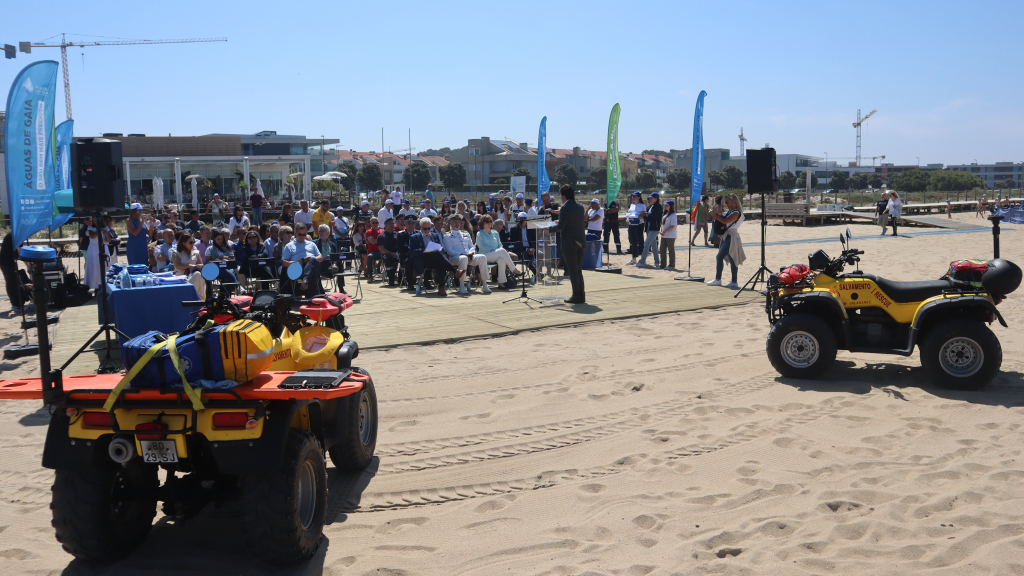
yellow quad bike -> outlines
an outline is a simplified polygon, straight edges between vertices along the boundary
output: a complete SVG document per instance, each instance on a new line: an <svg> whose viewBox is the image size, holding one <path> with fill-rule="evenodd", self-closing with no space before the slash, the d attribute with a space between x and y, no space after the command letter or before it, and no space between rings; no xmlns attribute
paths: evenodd
<svg viewBox="0 0 1024 576"><path fill-rule="evenodd" d="M183 306L200 306L206 350L198 351L199 331L170 335L151 333L129 340L125 350L133 354L145 349L144 357L133 361L127 374L63 375L62 368L49 370L49 354L41 354L42 378L0 380L0 399L42 399L51 416L42 458L43 466L55 470L51 507L56 535L65 550L82 560L107 562L128 555L141 544L150 531L159 501L166 516L183 521L212 503L236 501L241 513L240 529L252 554L272 564L289 564L312 557L320 542L327 513L327 457L339 470L362 471L373 459L377 436L377 402L372 379L367 371L350 365L358 351L337 311L316 300L305 302L271 292L256 295L247 312L223 297L202 302L182 302ZM211 362L221 368L224 379L243 383L231 388L201 387L196 384ZM157 369L182 376L173 384L138 387L136 377ZM129 348L132 342L148 337L155 343ZM202 273L209 280L218 275L215 265ZM343 327L339 331L328 326L332 321Z"/></svg>
<svg viewBox="0 0 1024 576"><path fill-rule="evenodd" d="M972 390L982 387L994 377L1001 365L1002 351L998 339L987 325L995 321L1007 327L996 306L1021 284L1021 269L1009 261L998 259L987 261L987 270L978 278L964 279L950 273L938 280L906 282L889 280L857 270L844 274L844 266L858 264L863 251L849 247L850 233L848 229L845 237L839 236L844 249L838 258L831 258L821 249L809 255L809 274L794 280L785 272L770 275L766 292L766 311L772 326L765 345L771 365L784 377L809 379L820 377L832 365L838 349L859 352L910 356L916 346L920 347L921 362L931 382L946 388Z"/></svg>

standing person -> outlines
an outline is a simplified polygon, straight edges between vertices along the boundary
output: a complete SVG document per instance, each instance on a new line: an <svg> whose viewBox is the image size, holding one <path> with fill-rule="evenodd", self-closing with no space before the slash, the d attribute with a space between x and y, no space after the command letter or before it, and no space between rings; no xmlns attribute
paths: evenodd
<svg viewBox="0 0 1024 576"><path fill-rule="evenodd" d="M235 206L233 214L229 221L228 228L228 233L229 237L235 237L236 234L242 236L244 232L251 224L251 223L242 206Z"/></svg>
<svg viewBox="0 0 1024 576"><path fill-rule="evenodd" d="M710 241L713 246L719 247L721 243L721 236L725 230L725 225L721 223L717 217L721 217L724 213L723 208L723 196L715 196L713 205L711 211L711 225L712 231Z"/></svg>
<svg viewBox="0 0 1024 576"><path fill-rule="evenodd" d="M597 235L600 238L604 228L604 218L605 212L598 199L594 198L590 202L590 206L587 212L588 229L588 233ZM607 251L607 244L604 249Z"/></svg>
<svg viewBox="0 0 1024 576"><path fill-rule="evenodd" d="M886 212L889 216L891 225L893 229L892 237L897 237L897 224L900 217L903 204L896 191L894 190L890 192L890 198L887 204Z"/></svg>
<svg viewBox="0 0 1024 576"><path fill-rule="evenodd" d="M110 255L109 264L117 264L118 260L118 248L120 244L120 240L116 232L113 227L113 222L112 217L108 214L103 215L103 226L102 231L108 254Z"/></svg>
<svg viewBox="0 0 1024 576"><path fill-rule="evenodd" d="M976 207L976 217L984 217L985 201L985 195L982 195L982 197L978 199ZM883 233L884 235L884 230Z"/></svg>
<svg viewBox="0 0 1024 576"><path fill-rule="evenodd" d="M308 201L304 199L300 201L301 209L294 214L294 221L296 225L300 223L304 224L307 229L312 225L312 211L310 210ZM296 231L296 238L297 236L297 229Z"/></svg>
<svg viewBox="0 0 1024 576"><path fill-rule="evenodd" d="M660 232L661 237L660 252L662 269L675 270L675 261L676 257L675 246L675 241L677 237L678 222L675 209L675 204L673 200L668 200L664 206L664 214L661 221Z"/></svg>
<svg viewBox="0 0 1024 576"><path fill-rule="evenodd" d="M212 215L212 222L214 226L219 228L222 227L227 213L227 203L220 199L219 193L214 193L212 199L208 204L207 213Z"/></svg>
<svg viewBox="0 0 1024 576"><path fill-rule="evenodd" d="M946 211L947 217L948 219L952 219L952 208L951 201L947 198L945 202L946 202Z"/></svg>
<svg viewBox="0 0 1024 576"><path fill-rule="evenodd" d="M658 251L658 231L660 230L663 212L663 207L660 203L660 197L657 192L653 192L648 196L649 205L647 208L645 221L646 233L646 238L638 267L646 267L646 261L648 254L653 254L655 268L660 267L660 257Z"/></svg>
<svg viewBox="0 0 1024 576"><path fill-rule="evenodd" d="M19 250L13 246L13 233L7 232L0 244L0 269L4 279L7 294L10 300L12 313L21 314L28 300L25 291L31 289L32 285L27 282L27 275L24 271L19 269L18 262Z"/></svg>
<svg viewBox="0 0 1024 576"><path fill-rule="evenodd" d="M622 255L619 227L619 217L620 207L617 200L612 200L609 204L605 212L603 226L603 246L605 253L609 252L609 242L612 235L614 237L617 255Z"/></svg>
<svg viewBox="0 0 1024 576"><path fill-rule="evenodd" d="M691 246L695 245L695 240L702 230L704 238L704 246L710 245L708 241L708 228L710 205L709 196L705 194L701 196L701 200L695 210L695 217L694 234L689 243Z"/></svg>
<svg viewBox="0 0 1024 576"><path fill-rule="evenodd" d="M638 191L634 191L631 195L630 199L631 203L627 211L627 222L628 226L627 230L629 243L629 252L632 258L627 264L632 265L637 264L637 260L640 256L644 242L644 219L646 216L646 210L642 203L642 194Z"/></svg>
<svg viewBox="0 0 1024 576"><path fill-rule="evenodd" d="M561 257L571 281L573 296L565 301L570 304L584 304L586 300L582 266L586 242L586 218L583 206L575 201L575 190L570 184L563 184L560 188L562 204L559 210L559 219L558 224L552 227L549 231L561 233L564 239L561 249Z"/></svg>
<svg viewBox="0 0 1024 576"><path fill-rule="evenodd" d="M148 229L141 215L142 207L141 203L133 203L130 207L130 213L126 226L128 235L126 248L128 265L148 265Z"/></svg>
<svg viewBox="0 0 1024 576"><path fill-rule="evenodd" d="M278 220L280 226L289 226L294 223L294 217L292 204L288 203L284 203L282 206L282 211L280 216Z"/></svg>
<svg viewBox="0 0 1024 576"><path fill-rule="evenodd" d="M725 226L725 230L721 235L721 241L716 259L716 276L714 280L707 282L707 286L722 286L721 277L723 272L725 259L729 260L731 272L731 282L725 286L731 289L739 289L737 282L738 267L746 260L738 230L745 220L740 202L735 194L727 194L724 199L727 210L722 216L712 212L712 218Z"/></svg>
<svg viewBox="0 0 1024 576"><path fill-rule="evenodd" d="M91 289L95 290L99 288L100 282L104 281L106 271L105 267L101 269L100 265L99 252L101 249L105 251L106 247L101 238L100 233L97 228L93 223L91 218L86 218L87 225L84 232L89 241L86 251L86 256L85 277L84 281L85 285Z"/></svg>
<svg viewBox="0 0 1024 576"><path fill-rule="evenodd" d="M885 235L888 227L888 217L886 213L886 209L888 204L888 193L883 192L880 198L876 204L876 211L877 223L881 228L882 230L880 235Z"/></svg>
<svg viewBox="0 0 1024 576"><path fill-rule="evenodd" d="M263 215L262 215L264 200L263 196L258 193L254 188L253 191L249 198L250 205L252 209L253 219L253 223L258 226L263 223Z"/></svg>
<svg viewBox="0 0 1024 576"><path fill-rule="evenodd" d="M403 205L403 194L400 186L396 186L394 190L390 193L390 197L392 200L394 208L397 210Z"/></svg>

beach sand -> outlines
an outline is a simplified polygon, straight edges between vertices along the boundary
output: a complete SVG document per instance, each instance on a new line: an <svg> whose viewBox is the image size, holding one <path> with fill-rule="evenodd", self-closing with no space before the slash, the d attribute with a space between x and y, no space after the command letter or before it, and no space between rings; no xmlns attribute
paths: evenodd
<svg viewBox="0 0 1024 576"><path fill-rule="evenodd" d="M231 503L178 526L159 515L148 541L128 559L110 566L87 566L64 553L53 537L48 506L53 472L38 466L48 417L36 402L0 401L0 572L7 574L510 574L549 575L790 574L1024 574L1024 312L1019 291L999 307L1011 328L993 327L1003 346L1002 371L982 392L950 392L930 386L917 357L839 353L835 368L821 381L781 379L768 362L763 347L769 327L761 304L586 324L455 343L364 352L357 361L374 375L379 401L378 459L361 475L345 475L329 467L330 505L324 541L313 561L281 572L251 559L240 537L238 508ZM875 226L850 225L865 270L892 279L932 279L941 276L952 259L992 256L990 233L920 234L934 229L907 229L908 238L879 237ZM838 253L841 226L770 226L768 241L807 241L768 247L771 268L802 262L816 248ZM757 221L743 227L748 259L739 271L742 284L757 265ZM1002 256L1024 263L1024 230L1003 232ZM694 273L713 276L713 251L694 250ZM32 362L4 368L4 376L32 375ZM677 274L667 271L626 268L627 275Z"/></svg>

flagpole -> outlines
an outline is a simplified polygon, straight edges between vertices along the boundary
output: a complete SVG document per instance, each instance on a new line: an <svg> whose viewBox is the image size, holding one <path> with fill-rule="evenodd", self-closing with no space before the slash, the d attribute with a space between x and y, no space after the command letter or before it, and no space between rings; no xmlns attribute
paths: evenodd
<svg viewBox="0 0 1024 576"><path fill-rule="evenodd" d="M698 96L695 111L693 130L691 177L690 206L688 217L690 223L689 230L691 235L688 239L688 267L686 275L675 277L674 280L704 282L704 277L692 276L690 267L692 263L691 259L692 247L691 243L693 222L692 217L695 200L699 201L703 186L704 157L703 136L703 100L707 92L702 90Z"/></svg>

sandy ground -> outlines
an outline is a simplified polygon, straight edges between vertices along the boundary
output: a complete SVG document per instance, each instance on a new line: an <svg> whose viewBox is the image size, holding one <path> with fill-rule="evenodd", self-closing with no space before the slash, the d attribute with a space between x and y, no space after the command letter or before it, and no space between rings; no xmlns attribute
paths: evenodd
<svg viewBox="0 0 1024 576"><path fill-rule="evenodd" d="M1002 372L980 393L948 392L928 385L917 358L840 353L835 368L819 382L781 379L765 359L766 318L759 305L596 323L465 342L366 352L358 361L374 375L380 402L379 457L363 475L348 476L330 469L330 508L324 541L314 559L283 574L513 574L642 576L649 574L1024 574L1024 370L1020 292L999 306L1011 328L993 327L1003 346ZM16 574L278 574L248 557L238 532L239 510L230 504L179 526L160 517L144 546L120 564L96 567L73 561L54 540L48 507L52 472L38 466L47 418L35 403L0 401L0 572ZM874 226L851 225L855 246L865 250L863 269L894 279L937 279L952 259L991 256L990 233L878 237ZM837 240L769 246L770 267L802 262L816 248L838 253ZM835 238L843 227L770 226L769 241ZM1023 262L1022 230L1002 234L1003 257ZM758 229L752 222L743 232L750 260L740 269L741 283L754 269ZM695 273L713 273L713 252L694 251ZM4 369L4 376L33 372L27 363ZM640 275L674 273L639 269Z"/></svg>

